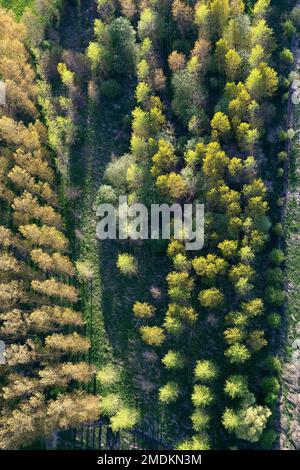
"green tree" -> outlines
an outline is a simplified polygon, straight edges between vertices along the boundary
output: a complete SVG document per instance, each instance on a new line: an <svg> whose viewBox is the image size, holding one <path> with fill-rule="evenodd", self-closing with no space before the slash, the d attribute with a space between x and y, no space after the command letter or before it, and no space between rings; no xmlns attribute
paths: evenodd
<svg viewBox="0 0 300 470"><path fill-rule="evenodd" d="M194 385L194 390L192 395L192 399L194 406L199 407L204 407L208 406L213 402L214 398L214 397L209 387L202 385Z"/></svg>
<svg viewBox="0 0 300 470"><path fill-rule="evenodd" d="M203 290L203 291L199 293L199 300L201 305L206 308L211 309L217 308L222 306L224 301L224 296L219 289L215 288L210 288L212 289Z"/></svg>
<svg viewBox="0 0 300 470"><path fill-rule="evenodd" d="M124 254L119 254L117 262L117 266L120 271L123 275L129 276L133 276L137 275L138 269L137 261L136 260L133 256L126 253L122 253Z"/></svg>
<svg viewBox="0 0 300 470"><path fill-rule="evenodd" d="M197 361L196 366L194 371L196 380L198 380L202 382L209 382L213 380L218 376L218 372L216 367L214 363L212 361L206 360L200 360L202 361Z"/></svg>
<svg viewBox="0 0 300 470"><path fill-rule="evenodd" d="M224 391L226 395L227 395L232 399L245 397L248 391L247 380L248 379L244 376L238 375L229 376L225 383Z"/></svg>
<svg viewBox="0 0 300 470"><path fill-rule="evenodd" d="M174 382L170 382L160 388L159 393L159 401L165 404L170 404L176 401L179 397L179 389L178 385Z"/></svg>

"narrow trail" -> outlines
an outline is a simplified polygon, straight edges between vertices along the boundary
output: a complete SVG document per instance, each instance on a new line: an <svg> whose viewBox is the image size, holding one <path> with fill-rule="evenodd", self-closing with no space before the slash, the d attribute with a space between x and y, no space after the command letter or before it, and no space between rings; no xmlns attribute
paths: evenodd
<svg viewBox="0 0 300 470"><path fill-rule="evenodd" d="M299 134L300 122L300 104L294 104L292 97L297 88L292 85L289 98L287 128L298 130L296 139L287 141L288 160L286 164L285 180L284 185L285 203L282 210L282 222L285 229L285 234L280 247L285 250L286 258L286 287L287 301L284 314L284 320L281 335L281 355L283 362L282 385L280 405L279 446L281 450L294 449L300 450L300 328L300 294L299 290L300 280L300 249L299 245L300 235L300 142ZM291 47L294 57L294 71L298 75L297 79L300 80L300 50L299 37L297 33L292 41ZM300 7L300 0L295 6Z"/></svg>

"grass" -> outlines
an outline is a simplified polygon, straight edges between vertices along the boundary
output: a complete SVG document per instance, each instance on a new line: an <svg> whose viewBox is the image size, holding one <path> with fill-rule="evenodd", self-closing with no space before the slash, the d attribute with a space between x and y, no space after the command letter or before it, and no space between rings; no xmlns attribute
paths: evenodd
<svg viewBox="0 0 300 470"><path fill-rule="evenodd" d="M34 0L0 0L0 5L8 9L9 9L13 10L16 15L18 19L20 19L26 7L30 7L32 5L33 1Z"/></svg>

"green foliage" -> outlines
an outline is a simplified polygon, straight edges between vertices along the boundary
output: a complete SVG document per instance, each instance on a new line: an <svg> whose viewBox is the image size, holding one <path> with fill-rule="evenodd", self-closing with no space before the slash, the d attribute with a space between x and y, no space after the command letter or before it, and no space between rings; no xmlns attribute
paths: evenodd
<svg viewBox="0 0 300 470"><path fill-rule="evenodd" d="M101 399L101 412L105 414L105 415L112 416L116 414L120 409L122 405L122 402L119 395L111 393L106 395Z"/></svg>
<svg viewBox="0 0 300 470"><path fill-rule="evenodd" d="M0 0L0 5L8 9L12 9L16 15L18 19L20 19L26 7L30 8L33 2L33 0Z"/></svg>
<svg viewBox="0 0 300 470"><path fill-rule="evenodd" d="M206 407L210 405L214 401L214 397L209 387L202 385L196 385L195 384L194 389L192 396L192 400L195 407Z"/></svg>
<svg viewBox="0 0 300 470"><path fill-rule="evenodd" d="M159 399L162 403L166 404L170 404L174 402L178 399L179 395L179 389L178 385L174 382L170 382L160 388L159 393Z"/></svg>
<svg viewBox="0 0 300 470"><path fill-rule="evenodd" d="M137 261L136 260L133 256L126 253L122 253L124 254L119 254L117 262L117 266L121 273L122 274L129 277L137 275L138 269Z"/></svg>
<svg viewBox="0 0 300 470"><path fill-rule="evenodd" d="M195 369L195 376L196 380L198 380L202 382L209 382L215 379L218 375L217 369L215 365L212 361L207 360L203 360L201 361L197 361Z"/></svg>
<svg viewBox="0 0 300 470"><path fill-rule="evenodd" d="M201 306L202 306L208 309L212 309L217 308L222 306L224 301L224 296L220 291L220 290L215 288L211 288L211 289L204 290L199 293L199 299Z"/></svg>
<svg viewBox="0 0 300 470"><path fill-rule="evenodd" d="M173 370L180 370L184 368L185 366L185 359L182 353L173 350L169 350L167 354L163 357L162 362L167 369Z"/></svg>
<svg viewBox="0 0 300 470"><path fill-rule="evenodd" d="M140 420L140 415L139 411L133 408L125 407L119 410L112 418L111 416L110 424L112 429L115 433L120 431L129 430L133 429L138 423Z"/></svg>
<svg viewBox="0 0 300 470"><path fill-rule="evenodd" d="M205 411L201 410L197 410L192 414L191 419L193 428L195 432L201 432L206 430L209 426L210 422L210 418L208 414Z"/></svg>
<svg viewBox="0 0 300 470"><path fill-rule="evenodd" d="M113 365L107 365L97 372L97 380L102 386L107 387L114 385L117 382L119 378L119 372L117 368Z"/></svg>
<svg viewBox="0 0 300 470"><path fill-rule="evenodd" d="M242 364L249 360L251 356L249 351L245 345L239 344L235 344L231 346L226 350L225 355L228 359L231 364Z"/></svg>
<svg viewBox="0 0 300 470"><path fill-rule="evenodd" d="M233 375L235 376L231 376L226 380L224 390L225 394L227 395L232 399L237 398L241 398L245 397L248 392L247 378L245 376L237 375Z"/></svg>

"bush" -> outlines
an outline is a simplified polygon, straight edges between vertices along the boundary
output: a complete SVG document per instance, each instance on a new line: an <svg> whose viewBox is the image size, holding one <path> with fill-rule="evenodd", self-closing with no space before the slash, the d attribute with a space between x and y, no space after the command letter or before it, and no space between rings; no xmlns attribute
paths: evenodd
<svg viewBox="0 0 300 470"><path fill-rule="evenodd" d="M283 251L282 251L278 249L273 249L270 254L269 257L271 263L276 266L280 266L283 262L285 258Z"/></svg>
<svg viewBox="0 0 300 470"><path fill-rule="evenodd" d="M268 304L278 307L282 307L284 305L285 301L285 291L280 289L277 289L271 286L266 289L265 295L265 299Z"/></svg>
<svg viewBox="0 0 300 470"><path fill-rule="evenodd" d="M292 52L290 49L286 48L284 48L280 53L280 60L283 64L287 66L291 66L292 65L294 61L294 57Z"/></svg>
<svg viewBox="0 0 300 470"><path fill-rule="evenodd" d="M279 328L281 324L281 315L277 313L273 312L275 313L270 313L267 317L267 321L269 325L273 328Z"/></svg>

